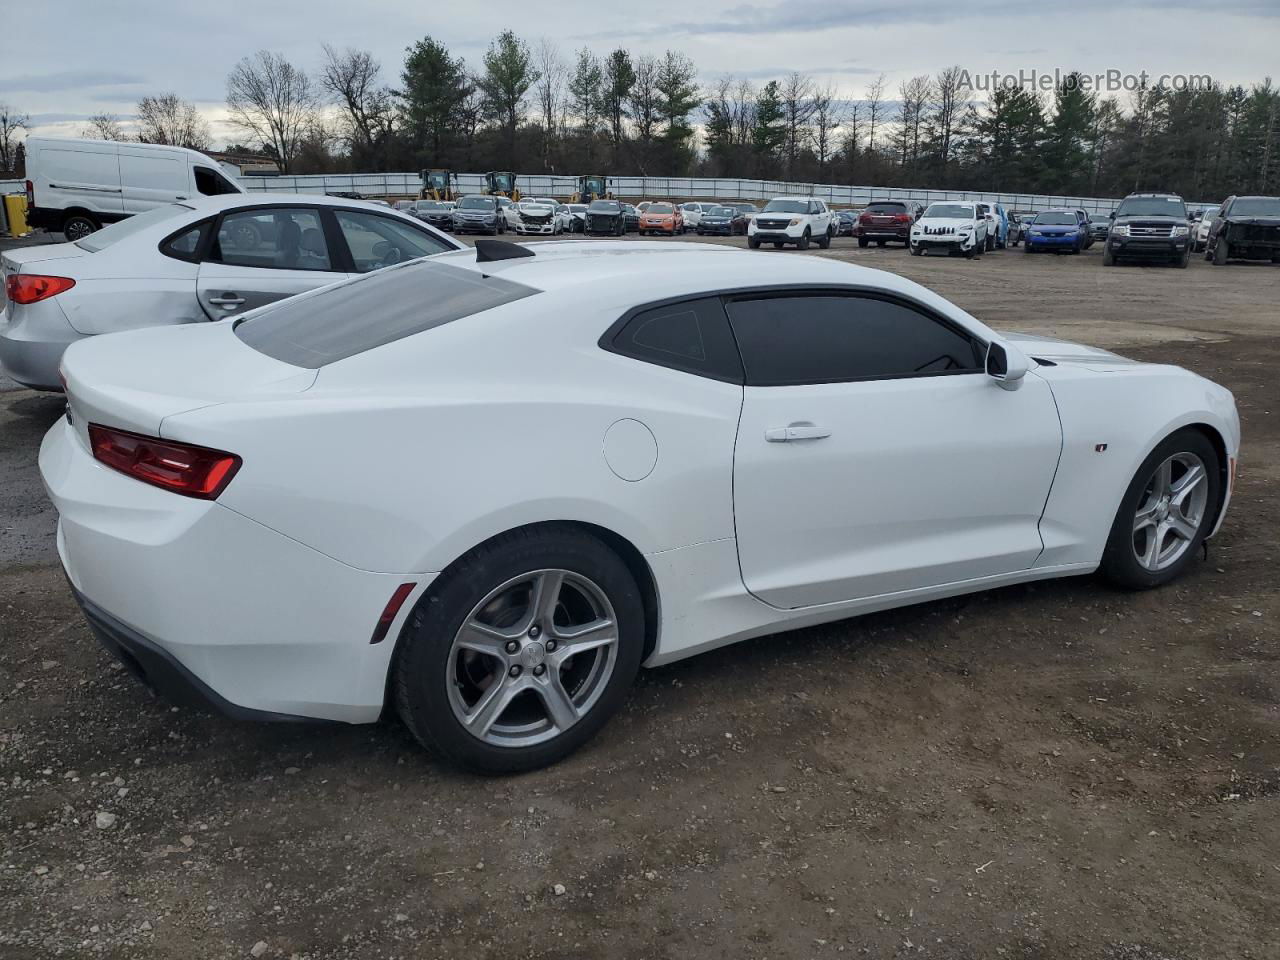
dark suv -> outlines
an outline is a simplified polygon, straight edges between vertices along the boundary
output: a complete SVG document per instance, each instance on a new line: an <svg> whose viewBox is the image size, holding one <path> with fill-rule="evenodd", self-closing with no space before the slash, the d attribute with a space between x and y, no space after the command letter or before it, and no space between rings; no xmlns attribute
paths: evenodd
<svg viewBox="0 0 1280 960"><path fill-rule="evenodd" d="M1221 265L1232 259L1253 259L1280 262L1280 198L1257 196L1234 196L1228 198L1217 212L1210 226L1205 251L1205 259Z"/></svg>
<svg viewBox="0 0 1280 960"><path fill-rule="evenodd" d="M873 241L882 246L890 240L910 244L911 227L922 214L923 206L913 201L876 201L868 204L858 216L852 232L861 248Z"/></svg>
<svg viewBox="0 0 1280 960"><path fill-rule="evenodd" d="M1140 193L1127 196L1112 214L1103 259L1104 266L1112 266L1124 260L1162 260L1183 268L1188 265L1191 243L1188 213L1182 198L1176 195L1161 193Z"/></svg>

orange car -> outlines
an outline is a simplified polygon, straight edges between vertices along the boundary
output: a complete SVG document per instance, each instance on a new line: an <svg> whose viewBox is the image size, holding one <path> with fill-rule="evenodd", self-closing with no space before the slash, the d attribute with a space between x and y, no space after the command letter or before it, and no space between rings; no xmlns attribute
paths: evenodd
<svg viewBox="0 0 1280 960"><path fill-rule="evenodd" d="M651 203L640 215L639 222L639 232L641 236L652 234L665 234L674 236L685 232L685 226L682 212L679 206L666 202Z"/></svg>

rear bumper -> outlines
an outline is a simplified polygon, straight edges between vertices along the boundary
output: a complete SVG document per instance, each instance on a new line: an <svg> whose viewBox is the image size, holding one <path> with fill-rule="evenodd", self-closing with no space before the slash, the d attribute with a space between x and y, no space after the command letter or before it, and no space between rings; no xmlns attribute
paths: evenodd
<svg viewBox="0 0 1280 960"><path fill-rule="evenodd" d="M134 480L95 461L75 429L63 418L47 433L38 456L41 476L59 517L56 545L66 574L92 625L112 651L132 655L142 676L155 687L186 702L203 702L233 716L303 717L355 723L375 721L382 712L388 671L397 635L432 575L373 573L348 566L217 503L179 496ZM417 583L382 643L370 643L375 623L398 584Z"/></svg>
<svg viewBox="0 0 1280 960"><path fill-rule="evenodd" d="M905 225L901 227L869 225L856 225L853 234L856 238L877 239L887 239L903 241L908 240L910 233L910 225Z"/></svg>
<svg viewBox="0 0 1280 960"><path fill-rule="evenodd" d="M7 375L22 385L35 389L62 392L59 373L62 356L68 346L84 337L71 327L55 297L41 302L20 307L9 303L9 314L0 314L0 366Z"/></svg>

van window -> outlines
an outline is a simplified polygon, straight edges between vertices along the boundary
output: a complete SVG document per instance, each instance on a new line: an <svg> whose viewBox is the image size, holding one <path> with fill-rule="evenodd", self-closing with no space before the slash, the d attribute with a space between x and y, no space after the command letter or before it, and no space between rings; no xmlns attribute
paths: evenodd
<svg viewBox="0 0 1280 960"><path fill-rule="evenodd" d="M194 166L193 171L197 191L203 195L210 196L237 193L242 192L229 182L226 178L216 171L208 167Z"/></svg>
<svg viewBox="0 0 1280 960"><path fill-rule="evenodd" d="M107 226L76 242L78 247L91 252L97 252L117 242L167 220L192 212L193 208L185 205L173 203L164 205Z"/></svg>

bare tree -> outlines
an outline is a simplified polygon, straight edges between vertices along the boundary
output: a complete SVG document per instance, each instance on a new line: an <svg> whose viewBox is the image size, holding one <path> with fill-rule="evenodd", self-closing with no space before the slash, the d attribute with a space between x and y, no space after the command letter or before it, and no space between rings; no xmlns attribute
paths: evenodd
<svg viewBox="0 0 1280 960"><path fill-rule="evenodd" d="M558 48L553 41L543 38L539 42L535 52L535 62L540 76L535 86L535 94L542 131L542 152L544 169L554 171L555 167L552 146L557 143L565 101L565 88L568 70Z"/></svg>
<svg viewBox="0 0 1280 960"><path fill-rule="evenodd" d="M371 164L377 170L383 163L382 150L392 131L394 115L392 91L381 83L381 66L369 51L348 48L340 52L326 43L323 47L325 59L319 80L322 89L339 108L344 139L348 142L352 160L358 169Z"/></svg>
<svg viewBox="0 0 1280 960"><path fill-rule="evenodd" d="M783 145L783 152L786 163L786 174L789 179L794 178L796 163L799 154L808 144L812 134L809 124L814 114L813 98L815 87L813 81L798 72L793 72L783 80L779 92L783 113L785 137Z"/></svg>
<svg viewBox="0 0 1280 960"><path fill-rule="evenodd" d="M925 108L932 91L932 80L926 75L919 75L901 82L899 89L899 107L896 119L897 130L894 136L894 145L901 166L914 174L919 159Z"/></svg>
<svg viewBox="0 0 1280 960"><path fill-rule="evenodd" d="M309 124L314 120L318 104L316 91L305 72L289 63L282 55L263 50L240 61L228 76L227 102L231 123L261 141L279 162L282 172L288 172Z"/></svg>
<svg viewBox="0 0 1280 960"><path fill-rule="evenodd" d="M932 151L936 157L941 186L948 186L949 167L953 157L956 135L962 102L960 92L961 79L965 75L960 66L956 65L939 72L934 79L932 87L933 99L928 125Z"/></svg>
<svg viewBox="0 0 1280 960"><path fill-rule="evenodd" d="M15 170L19 143L18 130L27 130L30 120L28 114L20 113L8 103L0 102L0 170L9 171Z"/></svg>
<svg viewBox="0 0 1280 960"><path fill-rule="evenodd" d="M635 61L635 80L629 97L628 112L634 126L639 155L639 166L643 175L648 175L646 167L661 118L659 110L660 93L657 85L659 70L658 60L651 55L643 55Z"/></svg>
<svg viewBox="0 0 1280 960"><path fill-rule="evenodd" d="M87 124L81 131L81 136L86 139L97 139L115 141L123 140L125 136L123 128L116 116L109 113L103 112L90 117Z"/></svg>
<svg viewBox="0 0 1280 960"><path fill-rule="evenodd" d="M193 104L180 98L176 93L166 93L156 96L143 97L138 103L136 108L139 127L138 138L139 142L179 146L200 150L208 149L211 137L208 125Z"/></svg>
<svg viewBox="0 0 1280 960"><path fill-rule="evenodd" d="M885 77L883 73L867 88L865 99L868 131L867 148L868 153L874 154L877 128L884 118L884 105L883 101L885 86Z"/></svg>
<svg viewBox="0 0 1280 960"><path fill-rule="evenodd" d="M813 107L813 147L818 166L818 176L820 180L826 177L829 163L836 150L836 132L844 121L844 103L839 99L834 84L815 90L811 100Z"/></svg>

